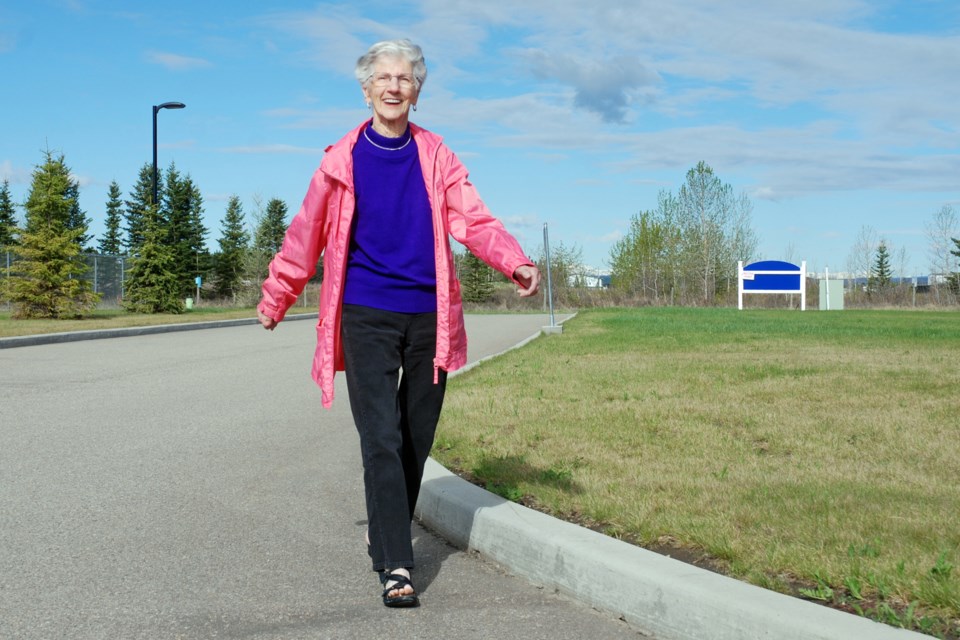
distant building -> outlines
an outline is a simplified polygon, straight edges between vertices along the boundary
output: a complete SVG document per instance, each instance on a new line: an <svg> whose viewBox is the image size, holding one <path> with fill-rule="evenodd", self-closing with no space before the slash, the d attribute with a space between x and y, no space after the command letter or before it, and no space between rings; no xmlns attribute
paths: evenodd
<svg viewBox="0 0 960 640"><path fill-rule="evenodd" d="M611 283L611 276L608 270L600 270L587 265L581 265L568 278L567 286L574 287L580 287L598 289L609 288Z"/></svg>

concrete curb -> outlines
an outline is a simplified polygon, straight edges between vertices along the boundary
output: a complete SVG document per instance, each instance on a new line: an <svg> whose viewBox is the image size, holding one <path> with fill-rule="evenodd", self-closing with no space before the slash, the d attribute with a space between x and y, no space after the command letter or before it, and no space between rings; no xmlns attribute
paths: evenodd
<svg viewBox="0 0 960 640"><path fill-rule="evenodd" d="M238 319L135 327L32 335L0 338L0 349L32 346L90 340L138 336L185 331L219 328L257 324L257 318L244 318ZM283 320L303 320L317 317L317 313L306 313L288 316Z"/></svg>
<svg viewBox="0 0 960 640"><path fill-rule="evenodd" d="M560 592L621 618L638 630L664 640L741 640L748 639L795 640L929 640L929 636L893 627L741 582L615 539L508 501L457 477L431 458L427 462L415 517L458 547L474 550L535 583ZM473 363L455 373L459 374L500 354ZM515 349L538 337L539 333L518 344Z"/></svg>

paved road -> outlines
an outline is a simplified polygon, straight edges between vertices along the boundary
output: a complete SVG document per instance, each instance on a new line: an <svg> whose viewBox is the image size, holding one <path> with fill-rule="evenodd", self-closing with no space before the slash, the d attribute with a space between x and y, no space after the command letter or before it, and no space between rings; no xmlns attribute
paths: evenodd
<svg viewBox="0 0 960 640"><path fill-rule="evenodd" d="M379 586L363 547L364 513L358 448L341 375L333 411L321 411L319 392L308 376L315 335L312 321L289 321L270 334L251 326L0 350L0 638L271 638L562 639L643 637L622 622L537 587L416 527L415 546L419 564L415 577L424 605L416 610L390 611L379 603ZM521 341L547 323L544 316L483 316L468 317L472 361Z"/></svg>

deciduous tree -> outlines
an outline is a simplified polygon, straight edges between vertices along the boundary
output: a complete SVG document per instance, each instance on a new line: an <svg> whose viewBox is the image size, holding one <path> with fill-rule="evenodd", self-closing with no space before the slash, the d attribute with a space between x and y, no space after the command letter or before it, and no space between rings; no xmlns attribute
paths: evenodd
<svg viewBox="0 0 960 640"><path fill-rule="evenodd" d="M612 286L637 293L654 300L667 296L673 301L675 294L681 301L693 295L704 303L711 303L719 292L730 288L736 277L737 260L749 261L754 259L758 241L751 222L752 204L746 195L735 196L731 187L720 180L706 162L700 162L687 173L686 180L676 196L666 190L659 193L657 210L643 212L633 217L627 234L611 250Z"/></svg>

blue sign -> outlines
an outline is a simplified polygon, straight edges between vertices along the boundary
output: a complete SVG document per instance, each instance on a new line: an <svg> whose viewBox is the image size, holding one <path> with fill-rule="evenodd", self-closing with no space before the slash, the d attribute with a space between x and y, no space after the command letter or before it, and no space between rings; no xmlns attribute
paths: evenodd
<svg viewBox="0 0 960 640"><path fill-rule="evenodd" d="M794 293L800 291L802 277L801 268L788 262L778 261L760 261L743 267L743 291L756 291Z"/></svg>
<svg viewBox="0 0 960 640"><path fill-rule="evenodd" d="M739 298L738 307L743 308L743 293L778 294L801 294L801 309L805 309L805 291L806 265L805 261L799 266L788 262L771 260L757 262L744 266L742 262L738 263Z"/></svg>

